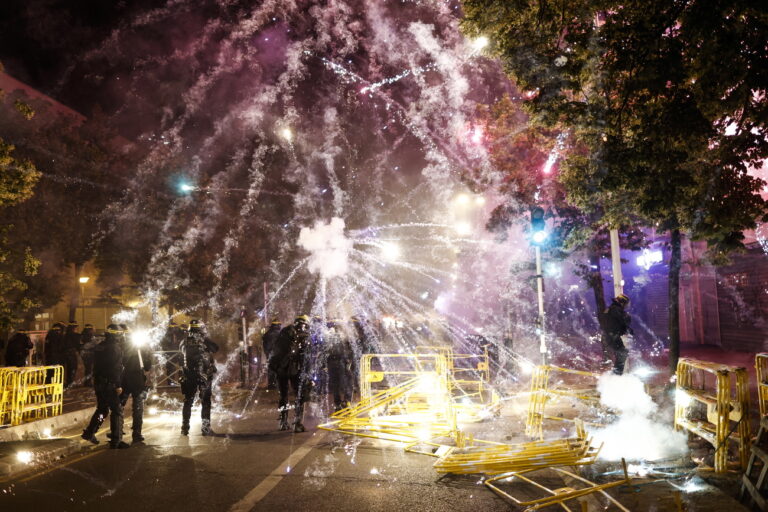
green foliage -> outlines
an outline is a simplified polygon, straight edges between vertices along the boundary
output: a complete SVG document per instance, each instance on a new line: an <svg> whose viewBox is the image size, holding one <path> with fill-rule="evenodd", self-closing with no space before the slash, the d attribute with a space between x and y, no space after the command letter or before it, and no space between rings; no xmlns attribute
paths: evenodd
<svg viewBox="0 0 768 512"><path fill-rule="evenodd" d="M28 120L31 120L35 115L35 111L32 106L25 102L18 99L14 100L14 106L19 113Z"/></svg>
<svg viewBox="0 0 768 512"><path fill-rule="evenodd" d="M712 261L723 262L728 252L742 248L743 231L754 228L757 220L765 220L768 204L760 195L764 182L750 175L749 170L768 158L768 54L765 43L768 32L768 8L765 3L742 0L607 0L528 2L520 0L464 0L465 28L470 35L486 34L494 43L492 48L521 88L528 91L526 106L534 124L568 133L568 152L559 173L569 201L585 211L601 214L612 225L623 224L635 214L657 230L670 232L672 241L669 296L670 366L675 367L679 347L678 302L681 231L694 239L707 240Z"/></svg>
<svg viewBox="0 0 768 512"><path fill-rule="evenodd" d="M5 207L19 203L27 199L32 196L35 184L39 180L40 174L30 160L16 158L13 154L15 147L7 143L0 137L0 208Z"/></svg>
<svg viewBox="0 0 768 512"><path fill-rule="evenodd" d="M741 245L740 232L751 227L766 213L766 203L758 196L762 182L748 174L748 168L768 156L765 95L767 80L768 58L765 51L766 9L750 2L667 1L619 2L600 1L568 2L530 2L497 0L465 0L465 30L471 35L486 34L493 40L493 49L521 88L529 93L525 106L533 124L569 133L568 150L559 173L569 201L588 212L600 209L610 224L621 224L637 214L662 230L681 228L694 238L708 240L713 253L721 255ZM727 126L736 125L736 133L727 133Z"/></svg>

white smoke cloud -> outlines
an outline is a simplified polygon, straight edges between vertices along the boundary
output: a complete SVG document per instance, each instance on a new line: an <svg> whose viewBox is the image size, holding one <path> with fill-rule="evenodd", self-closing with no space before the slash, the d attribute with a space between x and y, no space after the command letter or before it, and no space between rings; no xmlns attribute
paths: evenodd
<svg viewBox="0 0 768 512"><path fill-rule="evenodd" d="M622 458L633 461L640 460L650 461L679 456L687 451L687 440L684 434L673 429L672 425L656 421L653 417L658 407L646 392L642 381L634 375L617 375L609 373L601 376L598 382L598 390L601 396L601 404L619 413L618 421L602 429L596 429L591 432L596 444L604 443L599 457L603 460L618 460Z"/></svg>
<svg viewBox="0 0 768 512"><path fill-rule="evenodd" d="M298 241L299 245L312 254L307 266L312 273L319 273L324 279L345 275L348 270L348 258L353 246L353 241L345 236L345 223L343 219L334 216L327 225L321 221L316 221L313 228L305 227L301 229Z"/></svg>

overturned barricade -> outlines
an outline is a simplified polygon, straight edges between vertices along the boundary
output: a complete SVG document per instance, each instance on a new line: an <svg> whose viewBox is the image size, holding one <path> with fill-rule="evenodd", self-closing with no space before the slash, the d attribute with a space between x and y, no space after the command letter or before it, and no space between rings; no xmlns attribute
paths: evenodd
<svg viewBox="0 0 768 512"><path fill-rule="evenodd" d="M464 474L497 474L507 472L521 471L554 466L573 466L593 463L599 453L599 448L594 448L581 422L577 420L575 437L545 441L538 441L516 444L495 444L491 446L458 447L449 449L433 466L438 473Z"/></svg>
<svg viewBox="0 0 768 512"><path fill-rule="evenodd" d="M411 451L415 445L428 444L437 447L442 445L431 441L440 438L459 439L455 413L450 394L448 364L444 354L366 354L361 360L360 376L361 398L359 403L332 414L330 422L323 424L319 428L336 432L403 443Z"/></svg>

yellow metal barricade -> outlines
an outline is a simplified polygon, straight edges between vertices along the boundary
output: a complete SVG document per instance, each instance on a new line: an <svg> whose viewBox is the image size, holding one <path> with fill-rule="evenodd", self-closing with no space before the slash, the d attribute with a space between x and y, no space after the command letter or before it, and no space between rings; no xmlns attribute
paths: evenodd
<svg viewBox="0 0 768 512"><path fill-rule="evenodd" d="M538 468L522 471L502 473L487 479L484 484L498 495L526 511L534 511L558 504L565 510L570 510L565 504L565 502L595 493L599 493L616 507L623 512L630 511L605 491L609 488L632 484L627 472L626 462L622 458L623 479L609 483L597 484L586 479L574 473L561 468L550 468L555 472L568 478L572 481L578 481L585 486L580 488L566 487L551 489L530 478L530 473L542 470ZM516 480L536 488L544 493L545 497L527 501L519 499L501 489L498 483L505 482L512 482ZM586 503L582 501L582 510L586 510Z"/></svg>
<svg viewBox="0 0 768 512"><path fill-rule="evenodd" d="M17 385L18 373L14 367L8 368L0 368L0 425L10 425L12 422L14 407L14 398Z"/></svg>
<svg viewBox="0 0 768 512"><path fill-rule="evenodd" d="M44 366L42 367L18 367L3 368L0 372L0 421L5 425L18 425L22 423L61 414L63 403L63 366Z"/></svg>
<svg viewBox="0 0 768 512"><path fill-rule="evenodd" d="M758 401L760 416L762 417L768 415L768 353L756 353L755 363L757 378Z"/></svg>
<svg viewBox="0 0 768 512"><path fill-rule="evenodd" d="M449 381L453 405L462 422L475 422L500 413L501 405L501 397L490 384L490 367L487 349L481 354L455 354L451 347L439 346L422 346L416 348L421 353L433 353L442 355L446 358L449 375Z"/></svg>
<svg viewBox="0 0 768 512"><path fill-rule="evenodd" d="M491 446L468 447L464 448L458 447L449 449L433 466L438 473L465 474L498 474L513 471L522 471L555 466L592 464L595 460L601 448L594 448L581 422L576 420L576 437L546 441L538 441L516 444L498 444Z"/></svg>
<svg viewBox="0 0 768 512"><path fill-rule="evenodd" d="M450 396L447 360L442 354L366 354L361 359L360 373L361 399L359 403L334 413L329 422L319 427L323 429L348 434L406 443L406 448L415 451L414 446L422 444L438 445L431 440L444 437L457 438L456 417Z"/></svg>
<svg viewBox="0 0 768 512"><path fill-rule="evenodd" d="M600 398L596 388L597 380L601 375L597 373L564 368L548 365L535 366L532 376L528 411L526 419L526 435L533 438L543 439L543 428L544 420L568 421L573 422L576 418L568 418L546 414L545 409L549 401L562 398L582 403L593 408L599 408ZM556 375L561 383L570 378L572 382L560 387L550 386L552 374ZM601 426L599 423L584 421L587 424Z"/></svg>
<svg viewBox="0 0 768 512"><path fill-rule="evenodd" d="M675 409L675 428L679 430L683 429L695 434L710 443L715 448L714 461L715 471L720 474L727 470L728 447L733 443L737 443L739 450L739 462L742 470L746 469L750 450L749 395L747 374L744 368L734 367L711 362L683 358L678 361L676 377L677 381Z"/></svg>

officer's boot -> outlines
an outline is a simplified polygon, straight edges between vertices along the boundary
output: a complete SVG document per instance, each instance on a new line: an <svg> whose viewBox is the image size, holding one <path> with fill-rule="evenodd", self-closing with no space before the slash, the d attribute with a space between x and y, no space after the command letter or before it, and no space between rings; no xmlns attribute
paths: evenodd
<svg viewBox="0 0 768 512"><path fill-rule="evenodd" d="M113 412L110 416L110 423L111 431L110 442L109 444L111 449L125 449L131 446L123 441L122 440L122 434L123 420L122 416Z"/></svg>
<svg viewBox="0 0 768 512"><path fill-rule="evenodd" d="M215 434L211 427L211 423L210 419L203 419L202 421L202 425L201 432L203 436L210 436Z"/></svg>
<svg viewBox="0 0 768 512"><path fill-rule="evenodd" d="M297 401L295 413L294 427L293 429L295 433L305 432L305 428L303 424L304 408L304 403L300 401Z"/></svg>
<svg viewBox="0 0 768 512"><path fill-rule="evenodd" d="M279 428L282 432L290 429L288 421L288 411L286 407L282 407L280 410L279 422Z"/></svg>
<svg viewBox="0 0 768 512"><path fill-rule="evenodd" d="M88 426L83 431L81 438L94 444L99 444L99 440L95 437L95 433L99 428L104 420L104 416L97 411L93 415Z"/></svg>

